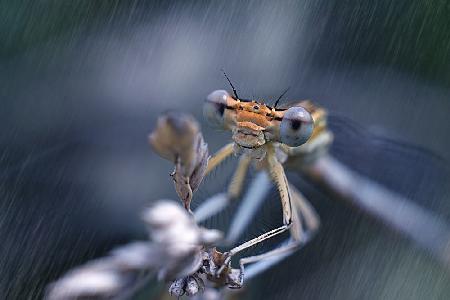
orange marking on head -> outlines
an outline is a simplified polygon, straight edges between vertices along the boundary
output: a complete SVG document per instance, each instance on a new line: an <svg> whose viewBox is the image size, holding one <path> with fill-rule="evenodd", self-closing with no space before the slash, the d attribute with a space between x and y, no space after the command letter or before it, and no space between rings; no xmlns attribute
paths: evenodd
<svg viewBox="0 0 450 300"><path fill-rule="evenodd" d="M264 127L259 126L253 122L243 121L245 122L238 122L237 126L238 125L240 127L249 129L255 131L262 131L266 128Z"/></svg>
<svg viewBox="0 0 450 300"><path fill-rule="evenodd" d="M256 125L262 129L259 130L261 130L267 127L271 124L267 117L258 113L247 111L237 111L237 119L236 117L237 122L250 122Z"/></svg>

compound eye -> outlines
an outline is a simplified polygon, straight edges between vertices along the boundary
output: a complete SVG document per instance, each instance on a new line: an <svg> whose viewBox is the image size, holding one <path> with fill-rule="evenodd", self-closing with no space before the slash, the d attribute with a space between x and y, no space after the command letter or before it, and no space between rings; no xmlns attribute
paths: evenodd
<svg viewBox="0 0 450 300"><path fill-rule="evenodd" d="M222 127L224 126L224 114L227 104L227 99L229 96L228 92L224 90L216 90L207 96L204 105L203 109L203 113L208 122L215 126Z"/></svg>
<svg viewBox="0 0 450 300"><path fill-rule="evenodd" d="M280 129L280 136L281 142L287 145L292 147L296 147L306 143L311 136L313 130L314 124L311 114L302 107L290 107L285 113L281 122Z"/></svg>

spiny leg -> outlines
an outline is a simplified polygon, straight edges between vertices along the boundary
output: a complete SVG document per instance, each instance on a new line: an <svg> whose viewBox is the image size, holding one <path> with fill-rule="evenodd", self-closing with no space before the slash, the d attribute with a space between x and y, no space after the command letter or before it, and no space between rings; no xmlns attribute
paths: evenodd
<svg viewBox="0 0 450 300"><path fill-rule="evenodd" d="M271 188L271 182L266 172L259 172L252 181L248 190L243 198L239 207L230 224L226 240L228 244L234 244L241 235L252 219L258 208ZM294 186L290 184L290 189L293 199L294 206L298 205L301 212L307 228L316 230L319 226L318 217L314 210L309 203ZM296 230L296 226L301 226L301 222L299 225L295 224L291 229L291 231Z"/></svg>
<svg viewBox="0 0 450 300"><path fill-rule="evenodd" d="M300 217L300 213L295 206L295 210L291 212L293 216L290 224L285 224L279 227L269 231L259 236L241 244L241 245L235 247L228 252L228 262L231 258L231 257L244 250L255 245L282 233L290 229L291 237L295 240L300 240L303 232L303 229Z"/></svg>
<svg viewBox="0 0 450 300"><path fill-rule="evenodd" d="M224 261L223 265L218 269L217 273L218 277L228 266L230 262L232 257L237 254L244 250L260 243L264 241L280 234L288 230L290 226L291 225L284 225L263 234L238 246L233 248L228 252L226 254L226 258Z"/></svg>
<svg viewBox="0 0 450 300"><path fill-rule="evenodd" d="M283 215L283 225L290 225L292 222L292 211L291 194L289 190L289 186L286 175L284 169L282 165L278 160L276 156L274 147L272 146L267 148L267 166L270 176L272 180L275 184L279 192L282 205Z"/></svg>
<svg viewBox="0 0 450 300"><path fill-rule="evenodd" d="M236 170L229 185L227 193L220 193L204 201L196 210L194 214L197 222L200 222L220 212L228 205L230 200L238 198L242 190L246 175L252 159L247 155L242 155L240 159ZM228 144L221 149L214 157L209 160L206 173L210 172L215 167L226 159L230 155L233 153L233 144Z"/></svg>
<svg viewBox="0 0 450 300"><path fill-rule="evenodd" d="M308 242L310 241L320 226L320 221L316 212L302 194L292 185L290 185L290 189L294 206L294 211L298 214L299 218L292 223L294 223L303 221L305 225L301 233L295 238L290 238L283 242L276 248L273 250L260 255L244 258L240 260L240 264L242 279L243 281L244 271L244 265L251 263L255 263L246 268L245 275L246 279L249 279L263 272L287 257L292 254ZM291 236L297 233L291 231Z"/></svg>
<svg viewBox="0 0 450 300"><path fill-rule="evenodd" d="M293 215L291 197L289 190L289 186L283 167L276 157L273 146L267 148L266 160L269 173L279 192L281 200L283 212L283 225L244 243L232 249L227 253L227 257L223 265L218 271L219 275L226 268L232 257L238 253L263 241L278 235L286 231L291 227L293 220ZM297 231L301 230L301 225L296 223L295 227Z"/></svg>
<svg viewBox="0 0 450 300"><path fill-rule="evenodd" d="M243 277L244 268L244 264L255 263L247 268L246 275L248 279L257 275L276 264L286 257L290 255L309 241L318 229L320 225L320 220L314 209L301 193L293 185L289 184L293 205L294 203L294 217L296 212L302 219L298 218L299 222L294 221L291 230L291 238L281 243L278 247L273 250L260 255L240 259L241 273ZM330 133L326 132L321 134L315 139L315 143L311 143L296 147L289 147L285 145L281 145L281 150L290 156L305 154L310 154L318 151L318 149L330 144L333 138ZM305 231L303 231L302 220L305 224Z"/></svg>
<svg viewBox="0 0 450 300"><path fill-rule="evenodd" d="M228 252L228 258L230 258L240 252L246 249L273 237L284 232L289 228L288 225L284 225L277 228L271 230L263 234L240 245L236 247L235 247Z"/></svg>

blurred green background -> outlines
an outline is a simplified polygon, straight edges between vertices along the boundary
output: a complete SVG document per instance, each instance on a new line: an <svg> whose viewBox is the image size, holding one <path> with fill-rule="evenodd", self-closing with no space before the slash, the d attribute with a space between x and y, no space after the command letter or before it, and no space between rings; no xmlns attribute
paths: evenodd
<svg viewBox="0 0 450 300"><path fill-rule="evenodd" d="M299 1L290 3L294 7L298 4L303 4L305 8L313 10L314 25L324 28L323 35L318 38L317 47L327 53L324 65L339 65L352 63L387 66L422 77L426 80L448 85L450 81L450 2L443 0L411 1L317 1L313 2ZM17 56L37 46L57 39L72 42L83 37L87 33L91 33L106 23L113 24L117 22L135 23L145 22L159 13L181 6L185 9L194 11L200 7L205 9L217 7L219 3L208 1L186 1L182 4L175 5L173 1L49 1L1 1L0 17L2 24L0 28L0 37L2 41L1 54L3 61ZM248 1L239 5L244 9L251 10L252 6L260 6L259 1ZM222 4L226 15L226 7L233 8L237 3ZM339 39L332 47L326 47L330 40ZM280 6L289 5L289 1L281 1Z"/></svg>

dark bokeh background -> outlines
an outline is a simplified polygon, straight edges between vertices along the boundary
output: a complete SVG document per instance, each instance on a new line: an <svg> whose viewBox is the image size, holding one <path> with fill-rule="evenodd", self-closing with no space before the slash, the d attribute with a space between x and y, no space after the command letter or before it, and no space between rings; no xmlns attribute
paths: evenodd
<svg viewBox="0 0 450 300"><path fill-rule="evenodd" d="M291 86L286 99L312 98L332 113L330 125L337 135L332 153L353 168L403 194L444 217L450 216L448 184L450 84L450 6L446 1L304 1L153 1L0 1L0 239L0 299L35 299L41 297L46 283L56 278L69 268L105 253L114 245L146 236L138 217L142 207L156 199L176 197L168 175L172 166L149 151L146 138L158 115L168 109L185 110L201 119L201 104L205 96L214 89L229 88L219 69L225 68L242 96L273 101L286 87ZM273 299L447 299L450 293L448 272L428 255L384 226L344 205L329 198L294 174L289 177L302 188L321 215L323 227L316 239L304 250L251 283L246 297ZM230 163L211 176L196 195L195 205L215 192L224 190ZM278 201L268 201L249 234L261 233L277 223ZM213 152L231 138L228 134L214 131L204 125L204 134Z"/></svg>

